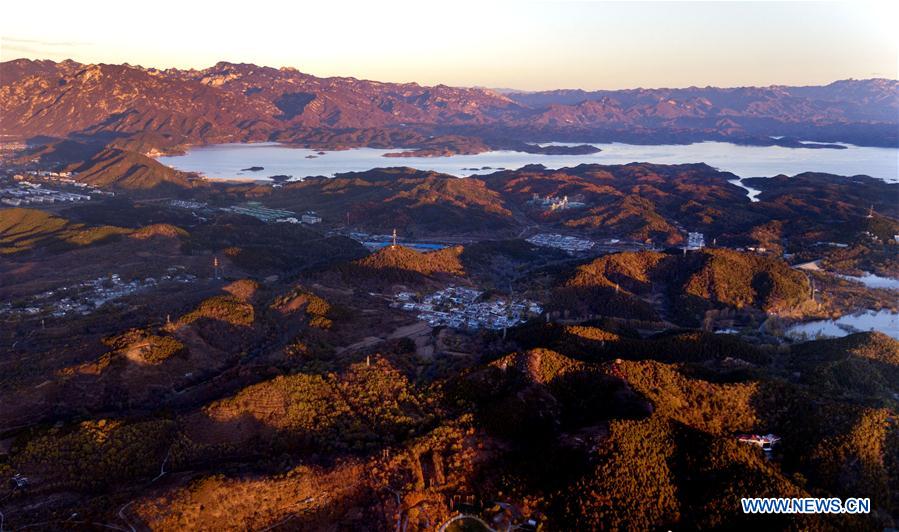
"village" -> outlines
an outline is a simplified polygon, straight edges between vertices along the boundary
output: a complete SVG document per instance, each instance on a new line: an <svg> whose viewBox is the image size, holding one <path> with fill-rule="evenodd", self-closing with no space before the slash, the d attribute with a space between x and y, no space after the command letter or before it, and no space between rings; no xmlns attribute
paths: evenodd
<svg viewBox="0 0 899 532"><path fill-rule="evenodd" d="M583 196L579 194L570 198L566 195L562 197L548 195L544 197L534 193L528 203L536 206L542 208L547 211L552 212L559 210L578 209L586 206Z"/></svg>
<svg viewBox="0 0 899 532"><path fill-rule="evenodd" d="M114 196L113 192L101 189L91 184L78 180L75 173L67 171L59 171L43 169L18 170L8 167L4 177L12 182L26 187L37 188L47 184L53 185L59 187L70 187L74 189L86 190L91 194L96 194Z"/></svg>
<svg viewBox="0 0 899 532"><path fill-rule="evenodd" d="M529 317L542 315L543 309L538 303L524 299L508 299L500 298L489 301L480 301L484 292L471 288L450 286L419 299L413 292L400 292L394 297L393 307L412 312L418 312L418 318L433 326L447 326L452 328L473 330L484 329L500 330L522 323Z"/></svg>
<svg viewBox="0 0 899 532"><path fill-rule="evenodd" d="M268 208L257 202L247 202L241 205L218 208L218 210L252 217L267 223L286 223L311 225L321 223L322 219L315 211L308 211L299 215L292 211ZM169 204L173 207L195 211L209 208L207 203L187 200L172 200Z"/></svg>
<svg viewBox="0 0 899 532"><path fill-rule="evenodd" d="M73 315L88 315L109 302L156 286L165 282L188 283L195 281L197 276L178 272L178 268L172 267L169 272L158 279L153 277L124 281L118 273L83 281L77 284L46 291L32 296L23 301L0 303L0 315L19 316L45 316L57 318Z"/></svg>
<svg viewBox="0 0 899 532"><path fill-rule="evenodd" d="M29 181L18 181L10 186L0 187L0 204L14 207L41 204L87 201L92 197L87 194L69 192L46 188L43 188L40 183L33 183Z"/></svg>
<svg viewBox="0 0 899 532"><path fill-rule="evenodd" d="M595 241L557 234L541 233L525 239L526 241L537 246L557 248L572 254L589 251L596 245Z"/></svg>

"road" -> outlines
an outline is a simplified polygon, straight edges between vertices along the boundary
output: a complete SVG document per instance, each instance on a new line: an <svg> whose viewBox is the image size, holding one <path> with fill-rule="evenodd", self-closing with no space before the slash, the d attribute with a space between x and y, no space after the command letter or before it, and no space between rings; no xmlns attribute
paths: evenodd
<svg viewBox="0 0 899 532"><path fill-rule="evenodd" d="M491 527L489 524L478 517L473 515L463 514L458 514L445 522L438 528L438 532L445 532L448 526L454 522L459 521L465 519L472 520L478 522L486 530L490 532L499 532Z"/></svg>

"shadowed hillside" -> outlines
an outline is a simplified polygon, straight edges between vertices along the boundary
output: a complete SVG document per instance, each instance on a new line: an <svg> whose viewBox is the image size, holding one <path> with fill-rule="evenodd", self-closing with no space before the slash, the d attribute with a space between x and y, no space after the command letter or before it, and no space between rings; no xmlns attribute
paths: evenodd
<svg viewBox="0 0 899 532"><path fill-rule="evenodd" d="M882 333L872 332L853 334L843 338L809 341L792 347L790 363L793 369L800 373L802 382L818 390L829 390L833 395L869 401L876 405L897 405L899 401L896 394L899 383L899 342Z"/></svg>
<svg viewBox="0 0 899 532"><path fill-rule="evenodd" d="M213 222L194 229L185 244L187 250L193 252L209 252L222 253L241 268L251 272L292 271L313 267L320 267L340 261L360 257L364 252L364 248L353 240L340 236L327 237L311 229L295 224L268 224L248 216L228 214L217 216Z"/></svg>

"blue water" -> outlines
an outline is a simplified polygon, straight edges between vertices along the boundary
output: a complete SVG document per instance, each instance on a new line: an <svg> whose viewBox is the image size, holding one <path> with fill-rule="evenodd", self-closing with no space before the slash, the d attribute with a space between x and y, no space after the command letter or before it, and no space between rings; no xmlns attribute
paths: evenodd
<svg viewBox="0 0 899 532"><path fill-rule="evenodd" d="M595 144L602 152L583 155L547 155L508 151L494 151L471 155L457 155L445 157L417 157L387 158L382 155L399 150L364 148L328 152L320 157L315 150L294 148L274 143L230 144L193 147L186 155L159 157L159 162L182 170L196 172L211 178L238 179L263 179L277 174L289 175L296 179L312 176L329 176L348 171L363 171L378 167L407 166L459 176L490 173L500 169L516 169L528 164L542 164L550 168L569 167L584 163L615 164L646 162L669 164L704 162L719 169L731 172L741 177L768 177L780 174L793 175L807 171L823 172L848 176L862 174L893 182L899 182L899 150L892 148L873 148L847 145L844 150L745 146L719 142L703 142L686 145L663 145ZM257 172L244 172L240 169L261 165L265 170Z"/></svg>
<svg viewBox="0 0 899 532"><path fill-rule="evenodd" d="M837 275L840 277L852 281L860 283L870 288L885 289L890 290L899 291L899 279L879 276L867 272L861 276Z"/></svg>
<svg viewBox="0 0 899 532"><path fill-rule="evenodd" d="M786 335L792 338L800 340L809 340L819 338L825 338L842 337L855 332L879 331L899 340L899 314L886 310L875 311L870 310L855 314L843 316L835 320L823 320L801 323L791 327L786 331Z"/></svg>
<svg viewBox="0 0 899 532"><path fill-rule="evenodd" d="M433 251L443 249L448 246L442 244L424 243L420 243L400 242L398 243L404 247L414 249L420 251ZM384 248L392 244L392 241L367 241L362 244L370 249L374 250Z"/></svg>

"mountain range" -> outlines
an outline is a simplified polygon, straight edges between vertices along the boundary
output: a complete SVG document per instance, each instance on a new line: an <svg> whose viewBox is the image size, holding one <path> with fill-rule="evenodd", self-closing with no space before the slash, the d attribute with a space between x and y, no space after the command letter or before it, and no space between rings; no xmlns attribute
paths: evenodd
<svg viewBox="0 0 899 532"><path fill-rule="evenodd" d="M899 146L899 81L883 79L837 81L826 86L654 89L601 91L563 90L528 93L362 80L346 77L321 78L292 69L222 62L203 70L155 69L136 66L19 59L0 63L0 135L41 143L61 139L85 141L147 154L178 151L190 144L263 141L275 141L325 149L337 149L361 146L420 149L419 155L478 152L498 148L527 150L530 141L673 143L719 140L745 144L800 146L800 140L824 143L844 142L870 146Z"/></svg>

